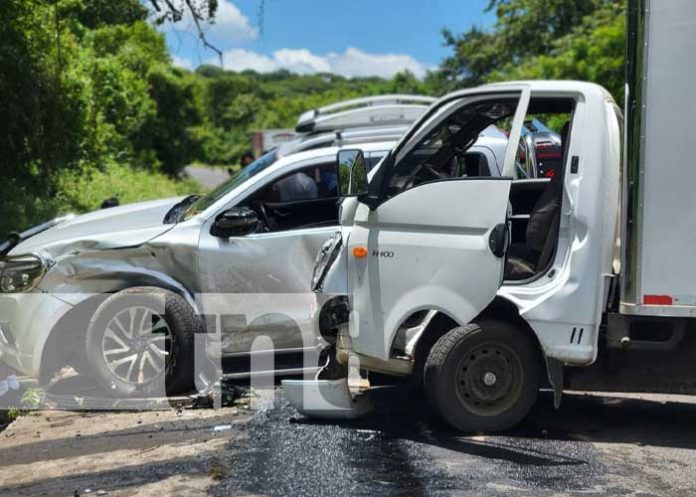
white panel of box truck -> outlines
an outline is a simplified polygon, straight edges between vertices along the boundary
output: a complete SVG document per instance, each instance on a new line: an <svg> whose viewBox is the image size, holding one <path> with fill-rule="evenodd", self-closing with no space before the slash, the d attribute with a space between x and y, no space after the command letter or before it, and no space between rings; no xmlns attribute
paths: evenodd
<svg viewBox="0 0 696 497"><path fill-rule="evenodd" d="M568 81L532 81L494 84L449 94L433 104L368 178L360 150L343 150L338 157L342 233L327 243L316 263L313 287L316 292L339 293L323 307L322 336L336 348L331 364L303 395L296 382L289 396L309 414L322 381L337 381L349 364L358 369L414 378L421 383L432 406L451 426L470 431L500 430L519 422L535 402L539 389L550 385L557 405L564 389L696 393L696 218L696 170L692 121L696 113L696 68L692 62L696 49L696 3L692 0L630 0L629 4L625 111L623 115L608 92L596 84ZM543 118L555 122L561 139L561 166L552 178L517 179L483 177L468 166L467 151L482 130L491 125L504 129L509 136L503 172L529 166L534 159L520 134L525 120ZM350 411L354 392L342 396L342 412ZM322 405L316 412L327 413L325 398Z"/></svg>
<svg viewBox="0 0 696 497"><path fill-rule="evenodd" d="M622 263L622 289L621 312L628 314L674 316L696 316L696 258L693 251L696 246L696 162L694 132L694 117L696 109L696 4L693 0L647 0L633 4L629 13L628 121L627 166L627 187L624 208L624 255Z"/></svg>

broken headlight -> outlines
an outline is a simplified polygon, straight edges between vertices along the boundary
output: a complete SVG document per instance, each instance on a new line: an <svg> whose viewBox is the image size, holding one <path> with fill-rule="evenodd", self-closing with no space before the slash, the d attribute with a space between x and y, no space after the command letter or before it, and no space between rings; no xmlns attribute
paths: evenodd
<svg viewBox="0 0 696 497"><path fill-rule="evenodd" d="M27 255L0 259L0 293L12 293L25 292L33 289L38 283L44 274L46 269L44 262L36 256Z"/></svg>

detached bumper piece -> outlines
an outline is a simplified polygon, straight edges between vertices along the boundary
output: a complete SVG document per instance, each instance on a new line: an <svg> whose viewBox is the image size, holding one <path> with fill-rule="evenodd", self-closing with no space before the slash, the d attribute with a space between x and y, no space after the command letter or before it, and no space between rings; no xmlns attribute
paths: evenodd
<svg viewBox="0 0 696 497"><path fill-rule="evenodd" d="M283 394L298 412L308 417L331 419L354 419L371 412L373 405L370 398L366 392L353 393L349 387L348 377L336 380L282 380Z"/></svg>

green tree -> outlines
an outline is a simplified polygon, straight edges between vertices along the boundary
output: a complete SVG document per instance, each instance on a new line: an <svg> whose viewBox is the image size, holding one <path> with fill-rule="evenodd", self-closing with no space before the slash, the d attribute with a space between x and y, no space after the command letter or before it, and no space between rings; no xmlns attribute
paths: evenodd
<svg viewBox="0 0 696 497"><path fill-rule="evenodd" d="M183 71L172 69L166 66L160 66L149 73L148 80L150 91L150 95L156 106L156 111L146 125L147 132L143 135L150 147L142 147L153 150L157 158L162 164L163 171L169 174L177 174L198 155L193 127L202 124L202 117L200 109L196 101L196 93L201 91L199 82L194 76Z"/></svg>
<svg viewBox="0 0 696 497"><path fill-rule="evenodd" d="M620 91L616 83L617 68L623 65L624 10L625 0L491 0L488 9L496 12L496 23L491 31L474 28L459 35L444 31L445 43L452 48L453 54L444 60L438 74L428 77L428 82L439 91L471 86L493 81L522 77L582 78L605 84L617 95Z"/></svg>
<svg viewBox="0 0 696 497"><path fill-rule="evenodd" d="M105 26L122 24L127 25L146 20L148 12L144 5L137 0L84 0L73 4L76 20L83 26L89 29L94 29ZM69 12L64 12L65 17L69 16Z"/></svg>
<svg viewBox="0 0 696 497"><path fill-rule="evenodd" d="M3 179L0 183L0 233L29 226L63 211L99 207L93 196L111 196L108 185L124 185L145 175L152 178L153 188L146 191L155 196L175 194L179 186L156 171L164 171L174 176L192 153L190 127L200 122L191 76L172 68L163 36L144 20L144 13L138 0L111 2L99 0L7 0L0 3L0 13L5 21L0 28L0 92L0 112L5 117L0 122L0 170ZM138 177L135 168L143 171Z"/></svg>
<svg viewBox="0 0 696 497"><path fill-rule="evenodd" d="M396 74L392 79L390 91L394 93L413 94L422 94L427 92L427 86L421 81L410 71L407 70Z"/></svg>
<svg viewBox="0 0 696 497"><path fill-rule="evenodd" d="M69 33L60 20L58 6L29 0L7 0L0 3L0 15L5 20L0 26L0 114L3 118L0 122L0 170L3 180L0 184L0 194L3 200L0 206L0 219L20 225L43 213L51 193L51 178L60 168L77 166L76 158L81 157L90 143L85 139L89 128L87 103L80 103L79 98L83 93L83 85L64 70L66 58L71 57L74 47L67 44L61 49L56 40L69 37ZM37 202L27 202L34 191L45 193Z"/></svg>
<svg viewBox="0 0 696 497"><path fill-rule="evenodd" d="M621 5L607 6L588 16L570 33L552 42L549 53L525 58L515 64L509 63L487 75L486 80L491 81L526 79L570 79L590 81L600 84L609 90L617 102L623 102L624 84L625 21Z"/></svg>

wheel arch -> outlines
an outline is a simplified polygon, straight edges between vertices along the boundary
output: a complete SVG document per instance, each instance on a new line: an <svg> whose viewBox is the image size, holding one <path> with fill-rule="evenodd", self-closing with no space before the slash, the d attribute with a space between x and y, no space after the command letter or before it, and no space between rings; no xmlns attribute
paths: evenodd
<svg viewBox="0 0 696 497"><path fill-rule="evenodd" d="M110 295L135 287L151 287L170 291L184 298L198 316L202 315L193 294L185 285L170 277L159 273L135 271L131 273L115 272L105 272L100 274L100 282L108 282L108 286L102 283L97 293L88 288L82 290L84 298L77 299L72 309L62 316L49 332L42 349L39 370L39 380L41 384L47 384L51 376L61 368L76 361L81 361L83 357L75 358L75 352L84 350L85 336L90 320L103 301ZM205 326L205 321L201 320L202 325Z"/></svg>
<svg viewBox="0 0 696 497"><path fill-rule="evenodd" d="M555 378L550 378L550 370L547 366L546 356L536 333L530 325L520 316L518 307L506 298L497 296L487 307L471 321L475 322L485 319L493 319L511 324L526 334L533 342L538 352L543 373L552 384ZM429 321L424 324L424 329L417 341L413 357L414 362L412 375L421 377L426 360L434 344L447 332L453 328L466 323L459 323L451 316L442 312L438 312L425 318Z"/></svg>

